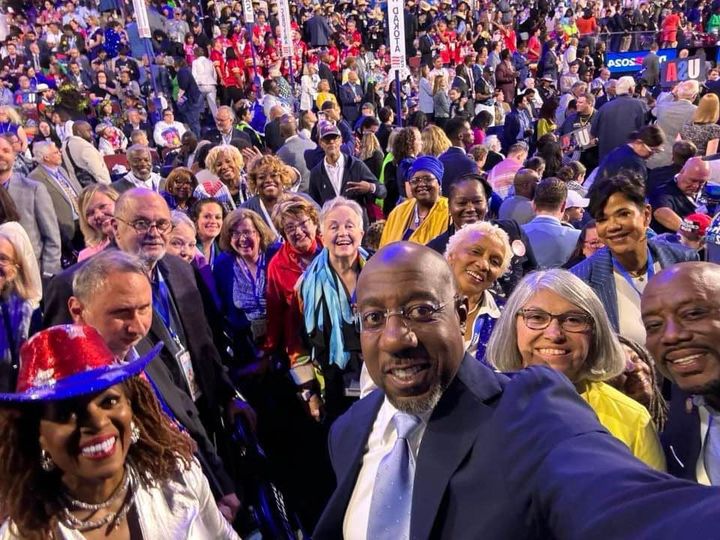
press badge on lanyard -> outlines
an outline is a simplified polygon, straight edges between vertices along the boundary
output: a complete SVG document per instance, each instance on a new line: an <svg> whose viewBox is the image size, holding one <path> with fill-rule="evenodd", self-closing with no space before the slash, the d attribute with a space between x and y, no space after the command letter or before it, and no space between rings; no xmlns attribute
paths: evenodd
<svg viewBox="0 0 720 540"><path fill-rule="evenodd" d="M201 395L201 391L194 373L194 369L189 351L185 348L181 340L172 327L171 303L171 299L162 275L158 271L157 282L157 294L153 296L153 305L160 316L177 348L177 352L174 355L176 362L181 369L191 397L194 402L198 400Z"/></svg>
<svg viewBox="0 0 720 540"><path fill-rule="evenodd" d="M195 403L200 398L202 393L198 384L195 376L190 354L179 342L176 338L176 342L181 349L175 354L175 358L178 364L181 368L192 399Z"/></svg>

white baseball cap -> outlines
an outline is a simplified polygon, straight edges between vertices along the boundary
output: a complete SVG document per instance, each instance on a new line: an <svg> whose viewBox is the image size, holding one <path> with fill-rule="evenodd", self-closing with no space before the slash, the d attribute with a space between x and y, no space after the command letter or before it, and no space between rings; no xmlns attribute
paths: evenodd
<svg viewBox="0 0 720 540"><path fill-rule="evenodd" d="M568 208L576 207L585 208L589 205L589 199L583 197L577 192L571 189L569 189L567 194L565 207Z"/></svg>

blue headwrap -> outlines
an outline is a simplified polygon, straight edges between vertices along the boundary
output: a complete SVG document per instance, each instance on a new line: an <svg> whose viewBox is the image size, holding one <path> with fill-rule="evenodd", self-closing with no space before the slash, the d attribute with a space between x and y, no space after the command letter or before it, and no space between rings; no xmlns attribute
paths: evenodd
<svg viewBox="0 0 720 540"><path fill-rule="evenodd" d="M417 158L412 164L407 174L406 179L408 180L413 177L414 174L421 171L426 171L432 173L437 179L441 183L444 172L444 165L434 156L425 155Z"/></svg>

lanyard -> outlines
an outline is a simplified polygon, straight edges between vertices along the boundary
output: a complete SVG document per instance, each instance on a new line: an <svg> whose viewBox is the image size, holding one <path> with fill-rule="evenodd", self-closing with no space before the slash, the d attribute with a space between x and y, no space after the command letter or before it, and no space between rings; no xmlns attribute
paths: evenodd
<svg viewBox="0 0 720 540"><path fill-rule="evenodd" d="M160 316L173 339L179 344L179 339L172 327L170 299L169 292L162 275L158 269L157 271L157 280L154 284L154 292L157 294L153 294L153 306Z"/></svg>
<svg viewBox="0 0 720 540"><path fill-rule="evenodd" d="M627 270L613 257L612 260L614 268L641 297L643 293L638 288ZM649 247L647 250L647 277L648 281L655 275L654 265L654 261Z"/></svg>
<svg viewBox="0 0 720 540"><path fill-rule="evenodd" d="M260 197L258 197L259 202L261 210L265 219L266 224L268 224L271 230L274 234L277 239L280 235L275 227L271 218L264 203Z"/></svg>
<svg viewBox="0 0 720 540"><path fill-rule="evenodd" d="M259 283L263 274L265 265L265 258L264 253L260 253L260 256L257 262L255 276L253 276L247 264L243 258L238 256L236 259L239 268L246 280L251 285L253 298L255 299L256 307L258 310L262 310L262 306L260 300L264 295L263 292L258 290Z"/></svg>

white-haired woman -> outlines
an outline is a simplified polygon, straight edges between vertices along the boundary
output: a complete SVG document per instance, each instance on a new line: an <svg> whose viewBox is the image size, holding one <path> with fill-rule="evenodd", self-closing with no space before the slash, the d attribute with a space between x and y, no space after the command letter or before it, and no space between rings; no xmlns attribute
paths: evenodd
<svg viewBox="0 0 720 540"><path fill-rule="evenodd" d="M465 341L468 352L480 360L484 360L487 345L496 323L501 313L501 306L492 292L492 288L498 278L509 269L513 253L507 233L499 227L488 222L481 221L467 225L459 230L449 239L445 255L454 275L459 293L467 297L469 305L468 318L465 329Z"/></svg>
<svg viewBox="0 0 720 540"><path fill-rule="evenodd" d="M40 273L31 243L24 229L16 222L8 222L0 225L0 316L2 320L2 327L0 331L0 392L14 392L19 366L19 352L22 345L28 338L30 332L31 320L39 305L42 293Z"/></svg>
<svg viewBox="0 0 720 540"><path fill-rule="evenodd" d="M244 174L244 161L240 150L231 145L220 145L211 149L205 159L205 166L213 175L217 176L217 180L211 180L201 181L195 190L193 196L198 199L213 198L217 199L225 209L226 212L230 212L247 200L250 196Z"/></svg>
<svg viewBox="0 0 720 540"><path fill-rule="evenodd" d="M501 371L515 371L530 365L546 365L566 375L597 415L601 423L609 432L625 444L637 458L658 470L665 470L665 459L650 415L645 407L603 382L614 378L625 370L625 354L611 326L604 307L597 296L587 284L566 270L553 269L532 273L523 279L510 297L490 339L486 357Z"/></svg>
<svg viewBox="0 0 720 540"><path fill-rule="evenodd" d="M345 396L346 387L352 382L359 381L361 367L359 335L354 327L354 315L351 307L358 276L368 256L361 247L363 232L363 211L356 202L342 197L338 197L325 203L320 214L320 227L324 248L307 268L297 285L299 304L308 338L306 353L298 356L292 367L294 378L302 395L306 396L310 412L314 418L320 420L325 412L332 419L343 413L350 404ZM318 370L322 375L324 387L316 376Z"/></svg>

